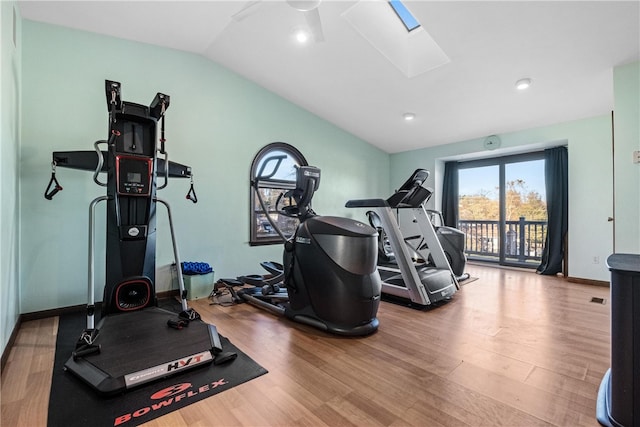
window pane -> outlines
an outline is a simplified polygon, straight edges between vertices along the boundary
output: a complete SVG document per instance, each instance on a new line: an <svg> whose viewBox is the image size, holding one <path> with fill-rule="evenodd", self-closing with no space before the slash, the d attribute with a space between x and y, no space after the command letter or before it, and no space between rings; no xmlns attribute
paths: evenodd
<svg viewBox="0 0 640 427"><path fill-rule="evenodd" d="M505 207L504 252L505 258L513 262L539 264L541 257L545 237L547 216L544 177L544 159L530 161L505 164Z"/></svg>
<svg viewBox="0 0 640 427"><path fill-rule="evenodd" d="M499 165L464 169L459 169L459 215L460 219L499 220Z"/></svg>
<svg viewBox="0 0 640 427"><path fill-rule="evenodd" d="M514 163L505 164L506 203L506 220L517 220L520 216L524 216L528 219L533 220L546 220L546 202L544 176L544 159L539 160Z"/></svg>
<svg viewBox="0 0 640 427"><path fill-rule="evenodd" d="M412 14L400 0L390 0L389 3L395 12L406 28L409 32L421 26L417 20Z"/></svg>
<svg viewBox="0 0 640 427"><path fill-rule="evenodd" d="M291 199L283 196L282 195L288 190L284 189L266 188L261 188L260 191L261 195L266 207L269 212L275 213L282 209L283 207L291 205ZM256 212L263 212L259 199L257 194L255 194L254 206Z"/></svg>
<svg viewBox="0 0 640 427"><path fill-rule="evenodd" d="M288 153L282 150L271 150L260 159L256 172L256 176L268 177L268 179L296 182L296 166L300 166L299 162L292 156Z"/></svg>
<svg viewBox="0 0 640 427"><path fill-rule="evenodd" d="M271 238L280 239L278 234L274 229L264 213L261 212L256 214L256 234L258 238ZM270 214L272 220L277 224L285 236L290 236L294 234L298 223L297 219L274 213Z"/></svg>
<svg viewBox="0 0 640 427"><path fill-rule="evenodd" d="M460 222L459 227L466 235L465 245L467 254L476 259L497 260L499 256L499 214L500 210L499 203L499 165L463 169L459 169L459 214Z"/></svg>

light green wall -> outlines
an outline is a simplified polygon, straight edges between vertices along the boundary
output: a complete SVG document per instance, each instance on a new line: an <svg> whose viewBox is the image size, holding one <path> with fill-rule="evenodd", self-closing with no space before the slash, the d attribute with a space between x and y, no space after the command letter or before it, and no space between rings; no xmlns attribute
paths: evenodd
<svg viewBox="0 0 640 427"><path fill-rule="evenodd" d="M182 261L205 261L212 265L218 278L260 272L259 261L281 259L281 246L249 247L249 167L258 149L271 142L282 141L295 145L312 164L322 169L322 180L314 201L314 210L323 215L353 215L343 206L347 199L358 197L368 189L387 193L389 177L389 156L381 151L220 66L196 55L24 20L23 25L23 117L20 178L22 202L21 254L20 261L22 313L86 303L88 203L94 198L104 194L104 189L94 184L90 173L59 168L57 176L64 189L50 202L42 196L50 177L51 151L91 150L93 142L107 137L107 109L104 91L104 79L121 81L123 100L148 105L158 91L169 94L171 101L166 120L167 149L171 160L192 166L199 203L194 204L184 199L190 184L185 180L171 180L168 188L158 194L171 204ZM172 250L164 208L158 207L157 290L171 289ZM96 267L97 295L102 296L104 269L101 261ZM104 237L99 233L97 244L99 260L104 256ZM98 224L104 224L104 206L99 205Z"/></svg>
<svg viewBox="0 0 640 427"><path fill-rule="evenodd" d="M444 160L502 154L561 144L569 146L570 229L569 234L569 276L607 281L609 276L604 261L612 251L612 225L605 220L612 215L611 125L609 115L502 135L501 151L486 153L479 139L392 155L383 152L210 61L196 55L23 20L21 44L13 50L9 30L13 12L9 2L2 2L2 196L1 220L2 226L2 340L5 344L18 314L84 303L86 296L88 202L105 192L93 183L89 172L58 169L58 177L65 189L50 202L41 197L50 177L51 151L91 150L93 141L106 138L107 112L103 85L106 78L122 82L124 100L147 105L158 91L172 96L167 118L167 147L172 160L193 166L199 203L194 205L184 199L189 182L174 179L159 196L171 202L182 260L210 262L219 278L260 271L258 261L280 258L280 247L248 247L248 173L251 160L261 147L276 140L291 143L303 152L311 164L322 168L322 181L313 206L321 214L362 218L362 212L344 209L344 202L350 198L385 197L418 166L433 171L428 185L440 189ZM616 152L617 248L638 252L638 239L624 230L638 223L638 166L623 163L638 146L638 97L626 95L637 91L638 63L615 70L616 110ZM158 291L170 289L172 255L167 223L161 207L158 225ZM96 266L97 292L100 296L104 268L101 262ZM104 257L104 238L98 233L98 258ZM98 209L98 225L104 222L103 209ZM13 88L14 99L5 96L7 87ZM432 206L439 206L440 195L438 190ZM20 163L14 161L19 142Z"/></svg>
<svg viewBox="0 0 640 427"><path fill-rule="evenodd" d="M619 253L640 253L640 164L634 164L632 160L633 151L640 151L640 61L614 69L614 88L615 108L614 113L615 149L614 153L615 165L615 202L616 206L615 219L615 250Z"/></svg>
<svg viewBox="0 0 640 427"><path fill-rule="evenodd" d="M611 121L608 115L501 135L501 149L488 152L483 147L484 138L391 155L391 187L396 189L416 167L423 167L433 172L427 184L436 190L436 196L432 202L432 207L440 208L443 167L445 160L480 158L536 150L557 145L567 145L569 157L569 197L568 272L570 277L609 281L609 273L605 264L606 259L612 252L613 231L611 223L607 221L613 210L612 189ZM598 258L598 263L594 263L594 257Z"/></svg>
<svg viewBox="0 0 640 427"><path fill-rule="evenodd" d="M606 259L613 251L613 223L607 220L614 215L613 196L615 192L615 252L640 253L640 165L632 163L632 153L640 148L640 61L617 67L613 70L615 147L612 151L611 119L609 115L500 135L502 143L500 150L484 151L482 138L425 149L391 155L391 188L398 187L415 168L422 167L431 170L432 174L427 184L436 189L436 194L431 203L433 207L440 208L443 170L445 161L487 157L520 152L537 150L545 147L567 144L569 154L569 198L568 273L570 277L608 281L610 276L606 266ZM615 190L613 166L615 154Z"/></svg>
<svg viewBox="0 0 640 427"><path fill-rule="evenodd" d="M21 61L20 18L19 12L16 7L16 42L14 46L13 33L14 2L2 1L0 5L0 73L0 182L0 353L4 353L6 346L20 314L19 298L18 255L19 246L18 235L19 224L18 205L18 151L20 136L20 79Z"/></svg>

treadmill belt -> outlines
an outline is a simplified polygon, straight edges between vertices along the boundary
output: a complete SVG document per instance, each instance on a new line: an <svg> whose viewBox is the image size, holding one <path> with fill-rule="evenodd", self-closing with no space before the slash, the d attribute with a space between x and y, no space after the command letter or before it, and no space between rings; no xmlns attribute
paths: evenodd
<svg viewBox="0 0 640 427"><path fill-rule="evenodd" d="M139 311L128 313L112 315L105 317L99 326L100 332L95 343L101 345L101 353L85 356L85 360L114 377L119 377L124 375L211 349L212 345L209 332L209 325L199 320L189 322L188 326L179 330L167 326L168 319L177 319L177 314L158 308L153 307Z"/></svg>

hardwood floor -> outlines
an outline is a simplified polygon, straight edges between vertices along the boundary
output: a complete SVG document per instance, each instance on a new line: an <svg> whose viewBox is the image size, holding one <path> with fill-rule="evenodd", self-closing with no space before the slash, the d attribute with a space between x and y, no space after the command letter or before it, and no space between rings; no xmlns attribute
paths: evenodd
<svg viewBox="0 0 640 427"><path fill-rule="evenodd" d="M449 303L430 311L418 311L383 302L379 310L380 327L377 333L365 338L347 338L328 335L304 325L296 324L246 304L224 307L200 299L192 304L205 320L213 324L239 348L269 370L268 374L150 422L147 426L261 426L284 425L307 426L471 426L495 425L516 426L597 426L595 411L598 386L610 362L609 288L567 282L561 278L540 276L532 272L469 265L467 271L479 279L463 287ZM2 426L45 426L57 327L57 317L23 323L2 376L1 394ZM590 302L592 297L608 299L604 305Z"/></svg>

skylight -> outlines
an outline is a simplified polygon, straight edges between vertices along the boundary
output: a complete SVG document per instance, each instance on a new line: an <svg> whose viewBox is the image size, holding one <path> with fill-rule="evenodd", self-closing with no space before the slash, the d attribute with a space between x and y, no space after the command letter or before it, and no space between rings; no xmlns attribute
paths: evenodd
<svg viewBox="0 0 640 427"><path fill-rule="evenodd" d="M417 20L400 0L389 0L388 2L404 25L409 32L421 26Z"/></svg>
<svg viewBox="0 0 640 427"><path fill-rule="evenodd" d="M341 15L354 29L395 66L409 78L413 77L451 62L447 56L428 33L423 25L419 25L411 31L398 21L398 15L390 10L390 0L359 0ZM417 4L417 1L411 4Z"/></svg>

